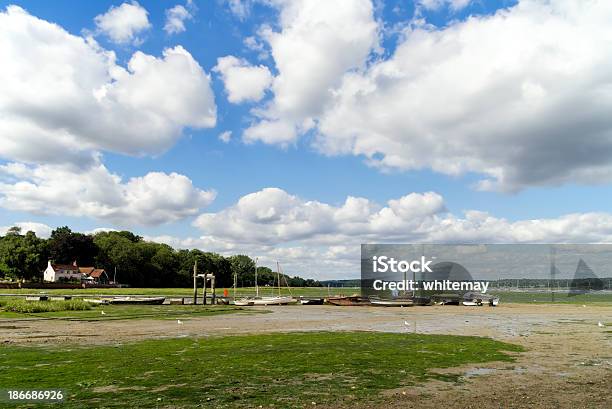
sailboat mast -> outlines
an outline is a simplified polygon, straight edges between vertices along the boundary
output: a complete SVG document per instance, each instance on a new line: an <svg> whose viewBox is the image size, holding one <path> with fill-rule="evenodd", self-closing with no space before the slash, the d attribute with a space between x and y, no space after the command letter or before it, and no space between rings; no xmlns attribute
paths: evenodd
<svg viewBox="0 0 612 409"><path fill-rule="evenodd" d="M257 282L258 278L257 265L258 258L256 258L255 261L255 281L256 293L256 297L259 297L259 293L258 280Z"/></svg>
<svg viewBox="0 0 612 409"><path fill-rule="evenodd" d="M277 271L278 289L278 294L280 298L281 292L280 275L280 268L278 260L277 262Z"/></svg>

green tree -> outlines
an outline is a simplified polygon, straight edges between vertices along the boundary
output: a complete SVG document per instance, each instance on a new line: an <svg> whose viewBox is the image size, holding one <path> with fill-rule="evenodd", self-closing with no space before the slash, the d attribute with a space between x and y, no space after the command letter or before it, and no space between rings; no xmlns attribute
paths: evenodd
<svg viewBox="0 0 612 409"><path fill-rule="evenodd" d="M254 276L255 262L249 257L245 255L235 255L228 258L231 269L231 273L232 279L234 274L237 276L237 280L240 286L254 286L255 284Z"/></svg>
<svg viewBox="0 0 612 409"><path fill-rule="evenodd" d="M82 266L92 266L98 251L92 236L80 233L73 233L69 227L65 226L56 229L52 231L51 236L48 242L48 247L51 259L57 263L70 264L75 261Z"/></svg>
<svg viewBox="0 0 612 409"><path fill-rule="evenodd" d="M21 229L17 227L13 227L7 232L6 236L0 238L0 274L6 277L30 280L41 280L43 271L45 267L47 259L47 250L46 241L37 237L34 232L29 231L24 235L21 234Z"/></svg>

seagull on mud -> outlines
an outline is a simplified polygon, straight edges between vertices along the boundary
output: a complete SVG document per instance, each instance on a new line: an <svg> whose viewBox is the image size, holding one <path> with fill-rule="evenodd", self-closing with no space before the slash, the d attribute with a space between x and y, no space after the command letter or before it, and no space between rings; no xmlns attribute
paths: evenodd
<svg viewBox="0 0 612 409"><path fill-rule="evenodd" d="M179 318L177 321L178 326L179 325L183 325L183 323Z"/></svg>
<svg viewBox="0 0 612 409"><path fill-rule="evenodd" d="M106 315L106 314L102 309L101 314L102 315Z"/></svg>
<svg viewBox="0 0 612 409"><path fill-rule="evenodd" d="M600 321L598 323L598 327L602 328L606 326Z"/></svg>

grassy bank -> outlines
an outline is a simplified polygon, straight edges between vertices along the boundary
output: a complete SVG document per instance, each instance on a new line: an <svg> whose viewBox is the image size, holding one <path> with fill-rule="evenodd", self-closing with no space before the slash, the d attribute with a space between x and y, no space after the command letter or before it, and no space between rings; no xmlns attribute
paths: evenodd
<svg viewBox="0 0 612 409"><path fill-rule="evenodd" d="M40 293L61 295L81 294L89 296L100 295L140 295L178 297L193 297L193 288L105 288L103 289L0 289L0 294L28 294L39 295ZM330 289L318 287L293 287L289 289L285 288L281 290L283 295L307 296L350 295L361 292L359 288L352 287L342 288L332 288ZM243 288L238 288L236 292L236 296L254 296L256 292L255 287L245 287ZM278 294L278 289L267 287L261 287L259 292L261 296L269 296ZM217 295L222 296L224 288L217 288ZM234 292L232 288L227 288L229 296L233 296ZM198 290L199 297L203 294L201 286ZM210 294L210 287L207 292Z"/></svg>
<svg viewBox="0 0 612 409"><path fill-rule="evenodd" d="M88 321L122 320L133 319L184 319L234 313L264 313L260 310L252 310L231 306L173 305L115 305L93 306L80 300L62 301L29 302L12 300L3 305L0 298L0 319L63 319L77 321L81 320ZM81 307L81 303L87 304L84 309L76 309L60 308L59 304L71 305L77 304ZM16 310L6 307L17 304L25 304L22 309Z"/></svg>
<svg viewBox="0 0 612 409"><path fill-rule="evenodd" d="M6 299L0 299L0 317L2 312L32 314L50 312L77 311L81 311L92 310L92 305L91 304L79 299L56 301L27 301L22 298L8 298Z"/></svg>
<svg viewBox="0 0 612 409"><path fill-rule="evenodd" d="M413 384L431 378L451 381L455 378L434 373L429 368L445 368L471 363L513 360L507 351L520 351L520 347L485 338L410 334L322 332L239 336L217 338L157 340L117 346L63 347L46 348L5 346L1 348L2 368L0 382L5 388L25 389L63 388L69 397L62 407L74 408L87 407L172 407L183 408L206 407L263 407L288 408L312 407L314 403L327 403L377 400L381 391Z"/></svg>
<svg viewBox="0 0 612 409"><path fill-rule="evenodd" d="M24 294L38 295L42 293L53 295L71 295L76 296L81 295L91 297L99 295L137 295L177 297L193 297L193 289L189 288L112 288L109 289L0 289L0 294ZM512 291L498 291L494 289L490 293L498 295L503 303L553 303L553 297L550 292ZM573 296L559 292L554 294L554 303L588 304L603 303L612 304L612 292L595 292ZM349 295L360 293L360 289L355 287L339 287L330 289L313 287L309 288L299 287L290 288L291 293L295 296L325 297L329 295ZM255 295L255 288L251 287L237 288L237 296L250 296ZM262 287L259 294L265 296L278 294L277 289ZM282 295L288 295L290 290L283 288ZM223 287L216 292L220 297L223 293ZM233 289L228 289L229 295L233 297ZM203 295L200 287L198 294Z"/></svg>

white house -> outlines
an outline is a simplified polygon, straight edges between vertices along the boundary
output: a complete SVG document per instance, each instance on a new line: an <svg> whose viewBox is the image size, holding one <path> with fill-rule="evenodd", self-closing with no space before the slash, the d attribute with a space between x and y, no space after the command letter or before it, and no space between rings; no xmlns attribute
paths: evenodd
<svg viewBox="0 0 612 409"><path fill-rule="evenodd" d="M46 269L44 272L44 281L51 282L56 282L62 280L81 280L82 274L79 270L77 265L53 264L50 260Z"/></svg>

